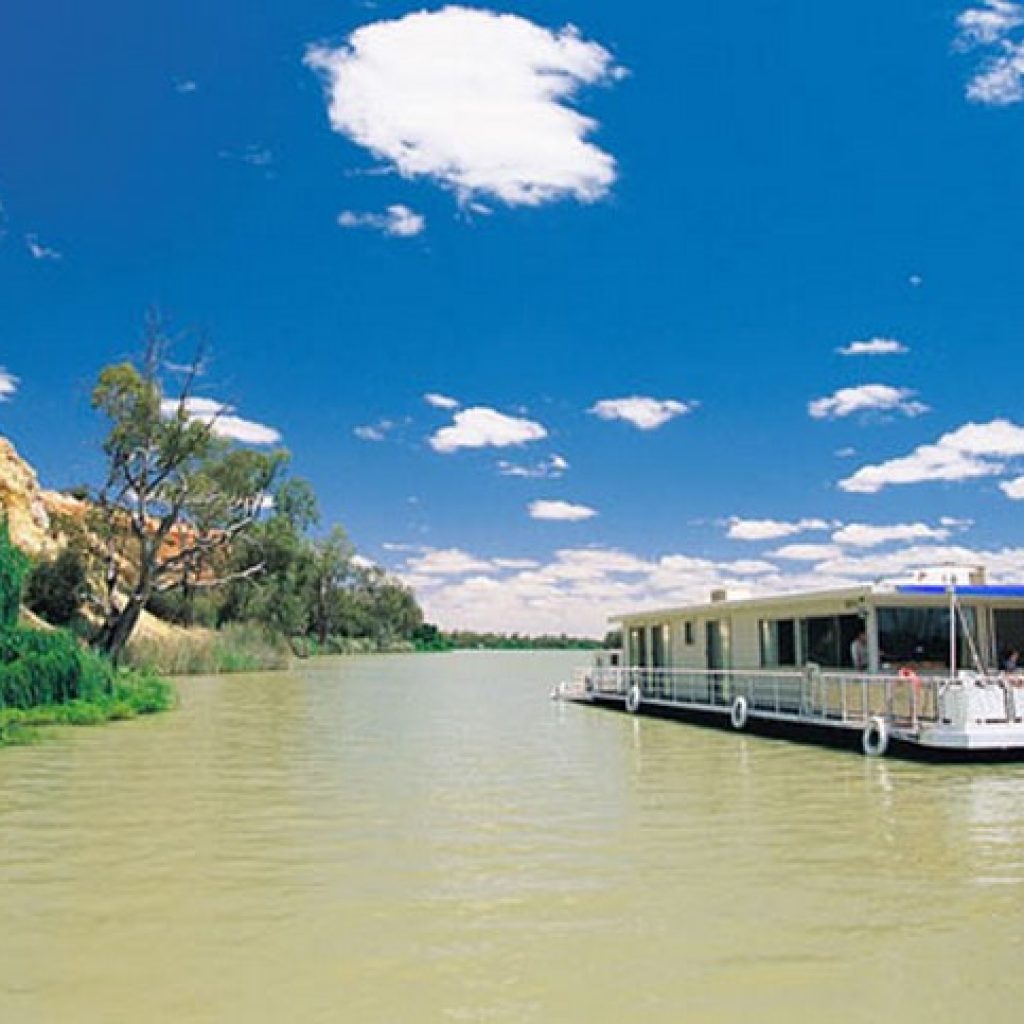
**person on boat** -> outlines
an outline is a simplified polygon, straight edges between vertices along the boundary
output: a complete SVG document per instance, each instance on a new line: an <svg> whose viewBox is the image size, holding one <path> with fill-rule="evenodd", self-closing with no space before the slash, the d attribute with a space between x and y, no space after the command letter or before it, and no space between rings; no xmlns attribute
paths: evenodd
<svg viewBox="0 0 1024 1024"><path fill-rule="evenodd" d="M855 670L860 671L866 671L869 666L869 652L866 631L862 629L851 643L850 652L852 665Z"/></svg>
<svg viewBox="0 0 1024 1024"><path fill-rule="evenodd" d="M1004 671L1014 673L1020 671L1020 653L1018 649L1012 648L1007 653L1003 660L1002 666Z"/></svg>

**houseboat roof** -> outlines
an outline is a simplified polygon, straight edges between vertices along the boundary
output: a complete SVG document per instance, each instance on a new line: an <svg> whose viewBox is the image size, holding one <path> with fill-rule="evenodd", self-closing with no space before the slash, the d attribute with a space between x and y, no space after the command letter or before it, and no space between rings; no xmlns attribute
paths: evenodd
<svg viewBox="0 0 1024 1024"><path fill-rule="evenodd" d="M968 598L977 603L1024 604L1024 585L887 583L876 582L845 588L786 592L754 597L729 598L726 591L715 592L709 601L692 604L641 610L613 615L608 620L612 623L642 622L656 619L698 616L723 609L752 610L763 608L845 603L852 607L880 597L895 599L903 603L914 603L914 599L931 599L926 603L934 603L935 599L949 600L951 591L959 598Z"/></svg>

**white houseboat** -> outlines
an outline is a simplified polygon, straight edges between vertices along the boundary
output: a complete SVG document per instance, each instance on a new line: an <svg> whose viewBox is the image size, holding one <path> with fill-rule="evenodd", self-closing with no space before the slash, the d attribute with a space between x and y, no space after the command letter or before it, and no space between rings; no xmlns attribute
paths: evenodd
<svg viewBox="0 0 1024 1024"><path fill-rule="evenodd" d="M708 603L620 615L611 620L622 628L623 649L606 655L557 691L563 699L616 709L860 747L866 755L879 756L891 751L957 758L1024 757L1024 659L1017 672L1017 652L1024 652L1024 586L987 585L981 569L924 570L903 581L761 598L732 598L724 591L713 592Z"/></svg>

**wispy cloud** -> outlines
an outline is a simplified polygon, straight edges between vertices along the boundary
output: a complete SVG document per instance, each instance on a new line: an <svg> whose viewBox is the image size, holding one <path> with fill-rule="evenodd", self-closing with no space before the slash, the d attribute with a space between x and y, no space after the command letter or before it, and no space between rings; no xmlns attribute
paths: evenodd
<svg viewBox="0 0 1024 1024"><path fill-rule="evenodd" d="M63 254L59 251L40 242L36 234L25 234L25 241L26 247L33 259L44 261L59 261L63 259Z"/></svg>
<svg viewBox="0 0 1024 1024"><path fill-rule="evenodd" d="M394 430L397 425L393 420L385 419L381 419L374 423L356 426L353 430L353 434L358 438L365 441L379 442L384 441L390 432Z"/></svg>
<svg viewBox="0 0 1024 1024"><path fill-rule="evenodd" d="M965 9L957 18L958 34L954 45L960 50L980 49L986 54L979 69L968 82L966 94L971 101L986 105L1003 106L1020 102L1024 97L1024 43L1017 32L1024 23L1024 6L1005 0L984 0L983 4Z"/></svg>
<svg viewBox="0 0 1024 1024"><path fill-rule="evenodd" d="M0 366L0 402L7 401L15 395L19 384L19 379L8 371L4 367Z"/></svg>
<svg viewBox="0 0 1024 1024"><path fill-rule="evenodd" d="M426 177L454 190L465 205L490 197L511 206L536 205L564 198L591 201L604 197L616 178L614 158L586 140L597 124L568 106L582 86L613 81L620 74L608 50L584 39L571 26L554 33L517 15L451 6L359 27L341 47L310 46L305 63L321 74L326 82L330 125L408 178Z"/></svg>
<svg viewBox="0 0 1024 1024"><path fill-rule="evenodd" d="M557 479L564 475L569 466L568 462L564 457L554 453L550 457L532 465L523 465L506 461L498 461L498 473L504 476L517 477L527 479Z"/></svg>
<svg viewBox="0 0 1024 1024"><path fill-rule="evenodd" d="M929 407L923 403L914 399L915 392L909 389L879 384L869 384L839 389L832 395L811 401L808 406L809 415L816 419L836 419L858 414L869 414L873 413L888 414L898 413L910 417L919 416L929 411Z"/></svg>
<svg viewBox="0 0 1024 1024"><path fill-rule="evenodd" d="M808 562L819 561L835 557L840 554L841 549L835 545L823 544L789 544L768 553L768 557L792 561L804 561Z"/></svg>
<svg viewBox="0 0 1024 1024"><path fill-rule="evenodd" d="M528 507L529 516L535 520L552 521L579 522L592 518L598 514L596 510L586 505L576 504L561 500L534 500Z"/></svg>
<svg viewBox="0 0 1024 1024"><path fill-rule="evenodd" d="M909 351L908 347L898 340L885 338L874 338L867 340L860 340L852 342L846 346L837 349L838 353L844 356L876 356L899 355L905 354Z"/></svg>
<svg viewBox="0 0 1024 1024"><path fill-rule="evenodd" d="M439 453L449 454L464 448L505 447L515 447L546 438L548 433L544 426L526 418L509 416L489 407L471 407L455 413L453 423L438 430L429 440L431 447Z"/></svg>
<svg viewBox="0 0 1024 1024"><path fill-rule="evenodd" d="M425 402L432 407L444 410L452 410L457 409L460 405L459 401L446 395L434 392L430 392L423 396Z"/></svg>
<svg viewBox="0 0 1024 1024"><path fill-rule="evenodd" d="M604 420L623 420L642 430L652 430L660 427L676 417L689 413L696 407L696 403L689 403L673 399L660 399L644 396L631 396L617 399L606 399L596 402L588 412Z"/></svg>
<svg viewBox="0 0 1024 1024"><path fill-rule="evenodd" d="M943 481L952 482L1001 475L1007 471L1006 460L1024 456L1024 428L1003 418L981 424L969 423L940 437L936 442L920 446L907 455L878 464L864 466L838 484L842 490L855 493L876 493L891 486Z"/></svg>
<svg viewBox="0 0 1024 1024"><path fill-rule="evenodd" d="M793 521L786 521L771 519L745 519L733 516L729 521L727 535L731 540L754 541L774 540L806 532L826 530L832 525L827 521L819 518L805 518Z"/></svg>
<svg viewBox="0 0 1024 1024"><path fill-rule="evenodd" d="M262 144L249 144L238 150L224 149L219 151L218 155L221 159L238 161L253 167L269 170L274 163L275 157L271 149Z"/></svg>
<svg viewBox="0 0 1024 1024"><path fill-rule="evenodd" d="M212 431L217 437L257 446L267 446L279 443L282 437L277 430L263 424L238 417L233 406L214 399L193 396L185 400L184 409L190 419L212 424ZM176 415L179 407L179 399L168 398L161 401L161 413L168 418Z"/></svg>
<svg viewBox="0 0 1024 1024"><path fill-rule="evenodd" d="M191 79L175 79L173 83L174 92L184 95L191 94L197 92L198 88L197 82Z"/></svg>
<svg viewBox="0 0 1024 1024"><path fill-rule="evenodd" d="M847 524L832 534L832 542L844 547L867 548L880 546L887 543L926 540L947 540L952 532L949 526L934 527L921 522L884 525L876 525L861 523L853 523Z"/></svg>
<svg viewBox="0 0 1024 1024"><path fill-rule="evenodd" d="M391 237L404 238L414 237L422 233L426 226L425 218L403 204L392 204L382 213L343 211L338 218L339 225L345 228L369 228Z"/></svg>

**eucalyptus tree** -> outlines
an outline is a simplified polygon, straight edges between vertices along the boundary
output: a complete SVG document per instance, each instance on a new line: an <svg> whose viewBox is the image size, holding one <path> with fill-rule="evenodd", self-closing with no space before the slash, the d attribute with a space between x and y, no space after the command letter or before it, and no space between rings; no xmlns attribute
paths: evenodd
<svg viewBox="0 0 1024 1024"><path fill-rule="evenodd" d="M258 452L221 437L217 427L221 412L208 400L195 398L195 387L203 368L201 351L184 371L173 395L165 394L163 383L171 343L161 324L152 317L147 323L144 351L138 363L125 362L103 368L92 394L92 406L109 420L110 428L103 444L107 474L92 503L91 525L102 547L103 579L98 596L102 622L93 643L116 660L135 630L143 610L154 596L184 584L193 589L206 589L260 573L260 561L238 566L229 558L235 541L258 521L288 458L284 451Z"/></svg>

